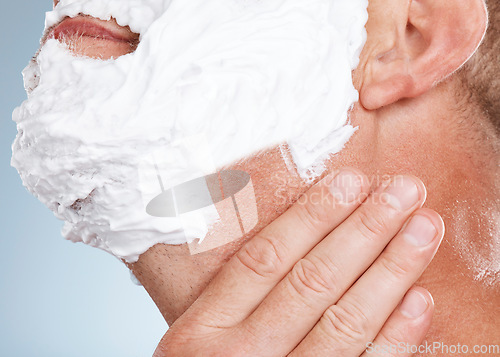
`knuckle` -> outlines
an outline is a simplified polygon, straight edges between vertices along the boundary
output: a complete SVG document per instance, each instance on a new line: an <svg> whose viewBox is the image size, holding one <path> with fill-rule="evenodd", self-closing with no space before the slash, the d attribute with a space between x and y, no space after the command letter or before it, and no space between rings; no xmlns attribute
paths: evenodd
<svg viewBox="0 0 500 357"><path fill-rule="evenodd" d="M307 301L311 296L326 295L332 296L335 292L337 287L338 278L340 274L337 267L333 263L327 262L318 257L314 258L304 258L297 262L288 276L291 287L293 288L298 295Z"/></svg>
<svg viewBox="0 0 500 357"><path fill-rule="evenodd" d="M328 209L329 205L323 202L318 198L314 199L314 197L310 195L311 196L304 196L304 199L298 201L297 216L300 221L308 230L313 232L316 231L318 226L327 222L331 219L331 215Z"/></svg>
<svg viewBox="0 0 500 357"><path fill-rule="evenodd" d="M321 319L324 332L332 339L339 344L339 347L343 346L356 346L363 345L369 340L368 336L369 326L369 320L359 303L352 302L350 303L346 303L334 305L325 311Z"/></svg>
<svg viewBox="0 0 500 357"><path fill-rule="evenodd" d="M390 253L386 252L380 258L380 263L384 271L389 274L389 276L397 281L401 280L408 276L412 272L414 265L414 258L394 253Z"/></svg>
<svg viewBox="0 0 500 357"><path fill-rule="evenodd" d="M280 270L280 268L283 264L282 255L279 242L262 234L259 234L241 248L234 257L245 267L258 276L266 278Z"/></svg>
<svg viewBox="0 0 500 357"><path fill-rule="evenodd" d="M386 215L379 209L372 209L370 210L364 209L359 211L358 222L358 228L364 237L371 240L377 239L379 236L387 234L389 230L389 222L390 218Z"/></svg>
<svg viewBox="0 0 500 357"><path fill-rule="evenodd" d="M382 330L377 338L383 341L387 345L396 346L400 344L402 342L406 342L408 338L408 333L404 327L400 327L402 328L395 329L393 328L389 330Z"/></svg>
<svg viewBox="0 0 500 357"><path fill-rule="evenodd" d="M185 339L177 337L177 334L167 332L167 333L162 339L155 350L154 357L179 356L187 355L188 351L186 349L187 344Z"/></svg>
<svg viewBox="0 0 500 357"><path fill-rule="evenodd" d="M201 332L189 326L191 325L184 325L176 330L175 326L165 334L160 343L155 350L154 357L167 357L201 356L214 357L229 356L233 357L250 355L244 351L249 350L250 344L247 342L248 338L248 334L245 335L245 340L236 336L231 336L233 340L237 339L237 343L232 344L228 343L227 335L219 332L211 333Z"/></svg>

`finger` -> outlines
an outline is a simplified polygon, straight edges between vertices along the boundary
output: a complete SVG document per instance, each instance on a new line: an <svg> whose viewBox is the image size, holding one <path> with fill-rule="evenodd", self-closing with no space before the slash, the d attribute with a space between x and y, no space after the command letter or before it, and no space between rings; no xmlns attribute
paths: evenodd
<svg viewBox="0 0 500 357"><path fill-rule="evenodd" d="M367 195L369 188L368 179L359 170L348 168L335 175L329 175L305 194L292 207L243 246L239 252L225 265L191 308L190 313L202 320L210 313L210 320L222 326L231 326L241 321L251 313L271 290L290 270L296 261L303 257L322 239L350 215Z"/></svg>
<svg viewBox="0 0 500 357"><path fill-rule="evenodd" d="M373 340L407 291L421 275L434 256L444 235L444 225L440 216L432 210L422 209L417 212L409 221L405 228L393 239L386 249L369 269L337 303L326 310L318 323L297 348L298 353L314 348L318 355L360 355L368 342Z"/></svg>
<svg viewBox="0 0 500 357"><path fill-rule="evenodd" d="M415 347L420 345L431 325L432 317L434 309L434 303L431 294L425 289L418 287L414 287L407 293L399 307L393 312L378 335L373 342L368 344L366 349L361 357L406 357L413 356L416 351Z"/></svg>
<svg viewBox="0 0 500 357"><path fill-rule="evenodd" d="M327 308L336 303L340 298L367 269L401 228L411 213L422 205L426 196L424 184L415 177L395 177L390 184L381 187L342 224L320 243L303 259L296 264L293 269L268 296L250 317L240 327L257 336L260 340L281 341L284 348L297 345L319 320ZM269 330L274 333L263 336L261 332ZM287 354L290 350L283 350L280 354Z"/></svg>

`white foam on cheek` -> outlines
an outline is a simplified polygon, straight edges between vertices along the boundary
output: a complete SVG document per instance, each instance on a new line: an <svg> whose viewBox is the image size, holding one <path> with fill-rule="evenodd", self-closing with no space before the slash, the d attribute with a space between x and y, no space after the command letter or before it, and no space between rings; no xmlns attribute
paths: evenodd
<svg viewBox="0 0 500 357"><path fill-rule="evenodd" d="M211 225L192 227L186 232L179 218L152 218L145 211L142 201L147 190L139 169L151 154L164 153L164 180L170 187L207 173L206 160L200 160L195 151L181 149L171 143L202 135L207 139L206 148L198 148L204 155L209 152L215 168L221 167L282 142L288 142L296 168L305 180L314 178L324 169L322 163L326 157L341 150L355 130L348 122L348 110L359 97L352 84L351 71L358 65L359 55L366 38L367 0L196 0L184 1L62 0L53 12L47 13L47 28L65 17L82 13L103 19L116 18L119 24L141 33L141 42L134 53L106 61L73 56L66 47L55 40L48 40L41 50L36 62L25 70L25 83L28 90L33 89L28 98L13 114L19 133L14 145L12 163L18 170L27 188L66 222L63 234L69 239L99 247L129 262L136 261L141 253L157 243L177 244L203 237Z"/></svg>

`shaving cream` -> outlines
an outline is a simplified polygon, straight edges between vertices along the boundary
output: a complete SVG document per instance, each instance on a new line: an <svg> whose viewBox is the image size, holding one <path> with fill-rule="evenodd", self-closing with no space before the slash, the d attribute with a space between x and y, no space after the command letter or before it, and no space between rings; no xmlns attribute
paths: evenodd
<svg viewBox="0 0 500 357"><path fill-rule="evenodd" d="M157 243L178 244L203 238L219 216L208 207L199 226L193 219L189 230L179 217L151 217L144 208L157 186L156 175L144 175L154 167L162 177L162 184L168 188L213 172L267 148L286 142L297 170L304 180L315 179L324 169L323 162L330 155L339 152L356 130L348 121L348 112L359 96L352 83L352 71L358 65L360 52L366 40L367 0L80 0L62 0L46 17L46 30L65 18L82 14L105 20L115 18L118 24L140 34L140 42L135 52L114 59L104 60L74 56L66 45L54 39L47 40L23 73L28 99L12 114L19 131L13 146L12 165L17 169L26 187L64 222L63 235L68 239L101 248L128 262L135 262L141 254Z"/></svg>

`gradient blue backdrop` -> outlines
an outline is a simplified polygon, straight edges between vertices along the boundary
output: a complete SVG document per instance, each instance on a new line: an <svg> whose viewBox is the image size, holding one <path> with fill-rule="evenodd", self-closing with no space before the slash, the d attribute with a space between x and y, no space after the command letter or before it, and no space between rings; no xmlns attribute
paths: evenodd
<svg viewBox="0 0 500 357"><path fill-rule="evenodd" d="M44 13L52 7L52 0L1 0L0 15L0 163L1 178L0 213L0 356L16 357L61 356L67 357L80 356L150 356L167 327L160 314L143 288L134 285L130 280L128 270L121 262L104 252L64 240L60 233L62 225L48 209L31 196L23 186L16 170L10 167L11 144L16 134L15 124L11 121L11 111L26 98L22 82L21 71L35 52L43 30Z"/></svg>

